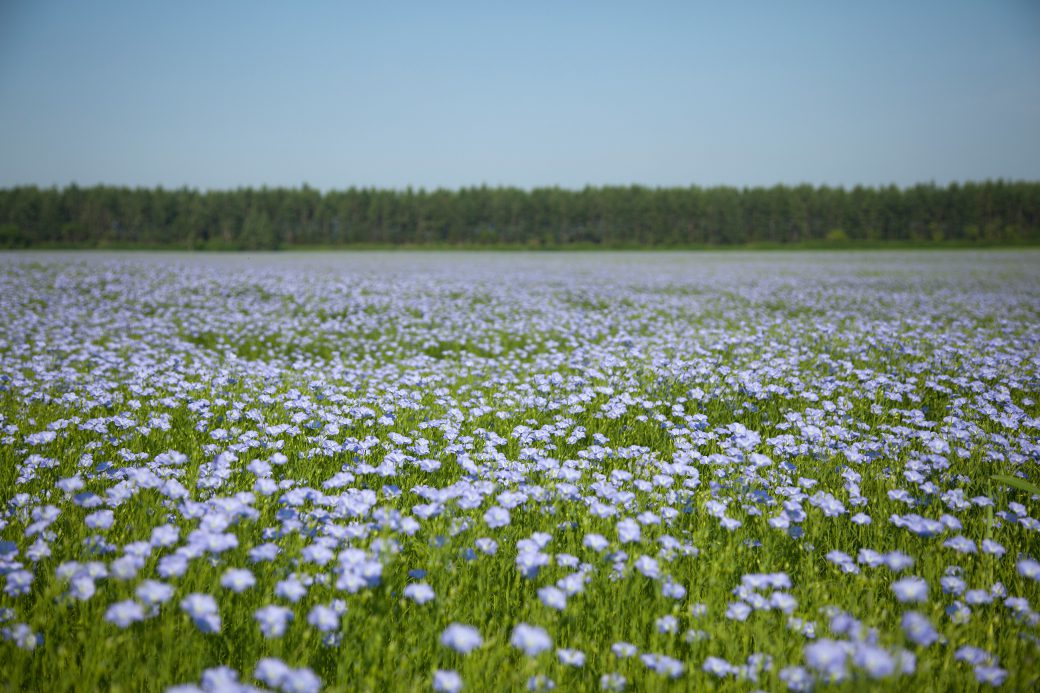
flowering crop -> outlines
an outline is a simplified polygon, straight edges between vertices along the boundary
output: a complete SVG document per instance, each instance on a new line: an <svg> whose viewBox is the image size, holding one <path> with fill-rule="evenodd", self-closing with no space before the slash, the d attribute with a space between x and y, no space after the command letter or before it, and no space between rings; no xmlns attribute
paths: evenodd
<svg viewBox="0 0 1040 693"><path fill-rule="evenodd" d="M1040 496L1034 495L1040 457L1040 254L1027 252L829 254L382 254L244 257L21 254L0 256L0 687L7 689L293 691L416 690L890 690L1031 689L1040 685Z"/></svg>

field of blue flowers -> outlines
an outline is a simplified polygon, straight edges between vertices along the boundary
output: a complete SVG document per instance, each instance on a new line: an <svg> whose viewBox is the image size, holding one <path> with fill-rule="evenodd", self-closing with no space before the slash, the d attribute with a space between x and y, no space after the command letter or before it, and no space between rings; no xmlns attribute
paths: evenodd
<svg viewBox="0 0 1040 693"><path fill-rule="evenodd" d="M609 690L1036 690L1040 676L1040 252L932 252L911 253L510 254L394 253L227 256L156 254L11 254L0 260L0 690L225 692Z"/></svg>

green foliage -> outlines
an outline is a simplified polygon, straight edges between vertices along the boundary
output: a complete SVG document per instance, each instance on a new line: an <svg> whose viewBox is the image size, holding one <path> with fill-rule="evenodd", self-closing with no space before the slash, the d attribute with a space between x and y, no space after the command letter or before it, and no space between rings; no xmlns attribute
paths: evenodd
<svg viewBox="0 0 1040 693"><path fill-rule="evenodd" d="M16 248L28 246L30 241L22 232L17 225L9 223L4 224L0 224L0 248Z"/></svg>
<svg viewBox="0 0 1040 693"><path fill-rule="evenodd" d="M239 244L242 249L251 250L273 250L279 247L276 228L266 212L252 209L246 217L243 224Z"/></svg>
<svg viewBox="0 0 1040 693"><path fill-rule="evenodd" d="M386 190L359 188L322 193L311 188L214 191L115 188L111 187L44 189L31 186L0 190L0 246L127 247L258 250L352 245L457 246L528 248L614 248L747 245L905 243L1007 244L1040 242L1040 183L995 181L957 185L843 189L826 187L708 188L587 187L581 190L477 187L454 190Z"/></svg>

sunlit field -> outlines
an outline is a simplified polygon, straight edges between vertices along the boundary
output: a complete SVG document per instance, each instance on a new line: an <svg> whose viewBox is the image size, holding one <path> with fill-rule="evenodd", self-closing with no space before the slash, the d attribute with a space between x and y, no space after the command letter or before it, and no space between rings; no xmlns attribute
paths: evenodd
<svg viewBox="0 0 1040 693"><path fill-rule="evenodd" d="M13 691L400 691L975 690L1036 690L1040 675L1040 470L1040 251L908 253L377 253L293 255L0 254L0 687Z"/></svg>

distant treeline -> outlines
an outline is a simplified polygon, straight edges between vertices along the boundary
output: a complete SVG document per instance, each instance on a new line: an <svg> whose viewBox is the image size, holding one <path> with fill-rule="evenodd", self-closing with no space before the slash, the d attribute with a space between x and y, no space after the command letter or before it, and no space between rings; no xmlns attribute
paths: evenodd
<svg viewBox="0 0 1040 693"><path fill-rule="evenodd" d="M363 189L323 192L310 188L211 191L69 186L64 189L25 187L0 190L0 247L161 247L195 249L268 249L315 246L370 245L552 247L583 246L605 247L833 243L1040 243L1040 182L989 181L976 183L849 189L803 185L762 188L705 188L589 187L582 190L495 188L483 187L433 191Z"/></svg>

